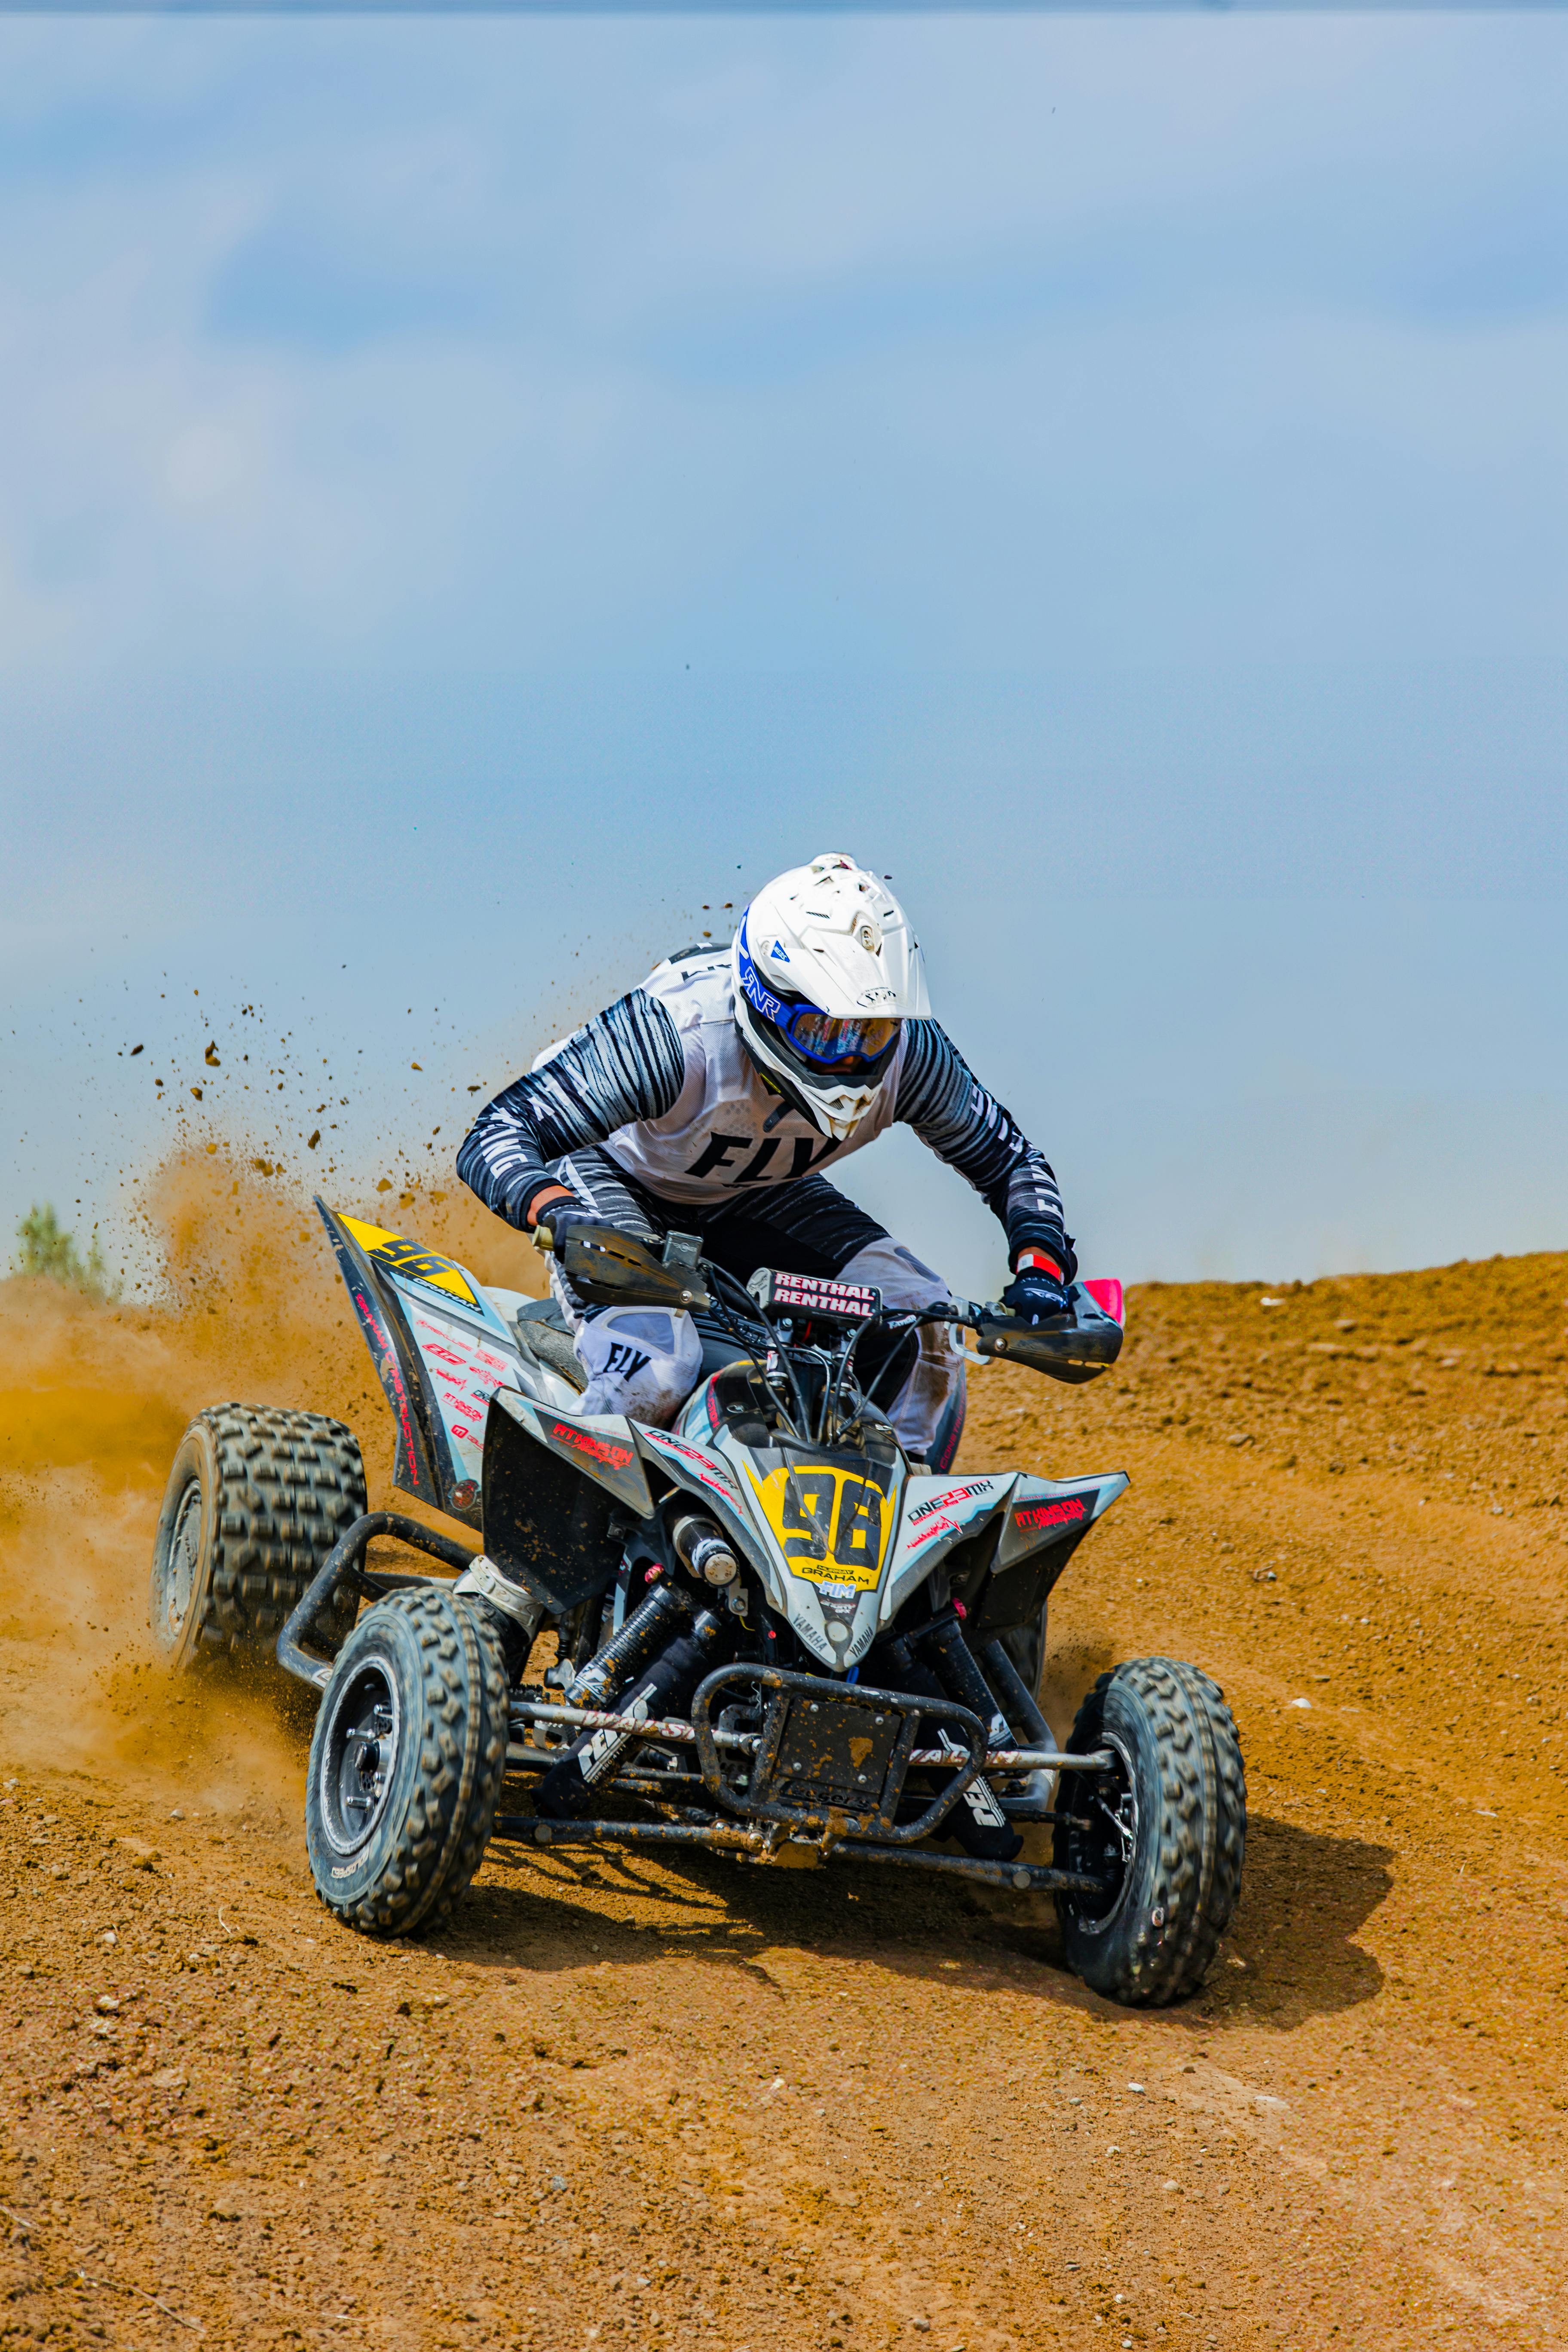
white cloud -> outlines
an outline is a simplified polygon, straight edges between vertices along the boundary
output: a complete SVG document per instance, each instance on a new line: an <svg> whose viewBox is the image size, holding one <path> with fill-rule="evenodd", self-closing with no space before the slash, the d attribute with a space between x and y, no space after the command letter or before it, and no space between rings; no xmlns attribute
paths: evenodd
<svg viewBox="0 0 1568 2352"><path fill-rule="evenodd" d="M0 26L12 154L0 184L0 568L10 621L0 659L72 662L435 658L1031 661L1043 653L1525 649L1552 643L1562 617L1563 301L1549 287L1564 202L1559 134L1568 29L1550 19L1254 18L690 23L26 24ZM1538 243L1547 291L1462 316L1432 310L1457 221L1469 214L1510 248Z"/></svg>

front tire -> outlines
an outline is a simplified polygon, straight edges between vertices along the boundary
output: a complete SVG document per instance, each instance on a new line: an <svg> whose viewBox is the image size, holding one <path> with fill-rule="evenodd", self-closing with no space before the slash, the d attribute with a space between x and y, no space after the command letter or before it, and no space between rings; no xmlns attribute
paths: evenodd
<svg viewBox="0 0 1568 2352"><path fill-rule="evenodd" d="M311 1742L306 1804L307 1845L317 1892L340 1920L367 1934L394 1937L437 1924L451 1912L479 1866L492 1828L505 1769L509 1717L507 1676L500 1643L476 1613L440 1585L395 1591L367 1612L342 1646L322 1698Z"/></svg>
<svg viewBox="0 0 1568 2352"><path fill-rule="evenodd" d="M200 1412L184 1433L167 1484L154 1542L149 1596L150 1625L155 1647L166 1666L183 1670L203 1658L237 1657L253 1664L273 1664L278 1632L341 1536L366 1509L365 1476L357 1439L343 1423L320 1414L231 1403ZM356 1601L346 1592L325 1617L323 1637L340 1640L352 1622Z"/></svg>
<svg viewBox="0 0 1568 2352"><path fill-rule="evenodd" d="M1110 1748L1119 1759L1115 1775L1061 1774L1057 1802L1056 1864L1102 1878L1104 1894L1066 1893L1056 1897L1068 1966L1094 1990L1124 2005L1166 2006L1199 1987L1238 1897L1246 1835L1246 1775L1234 1720L1218 1685L1192 1665L1161 1657L1125 1663L1100 1679L1079 1711L1068 1746L1079 1753Z"/></svg>

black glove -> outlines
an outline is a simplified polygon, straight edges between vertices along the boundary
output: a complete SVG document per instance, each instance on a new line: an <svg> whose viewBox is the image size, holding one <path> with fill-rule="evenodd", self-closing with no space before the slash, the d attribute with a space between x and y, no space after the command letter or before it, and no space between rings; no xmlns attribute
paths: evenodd
<svg viewBox="0 0 1568 2352"><path fill-rule="evenodd" d="M1071 1312L1070 1288L1065 1277L1035 1266L1025 1267L1002 1292L1001 1303L1031 1327Z"/></svg>
<svg viewBox="0 0 1568 2352"><path fill-rule="evenodd" d="M592 1210L584 1206L574 1199L557 1199L547 1202L539 1211L533 1231L542 1228L551 1232L552 1250L557 1254L562 1253L568 1234L574 1227L587 1224L597 1226L604 1221Z"/></svg>

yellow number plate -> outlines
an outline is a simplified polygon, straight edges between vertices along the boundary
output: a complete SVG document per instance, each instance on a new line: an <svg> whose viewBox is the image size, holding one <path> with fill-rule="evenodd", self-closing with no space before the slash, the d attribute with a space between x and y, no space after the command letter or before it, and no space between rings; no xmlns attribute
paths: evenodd
<svg viewBox="0 0 1568 2352"><path fill-rule="evenodd" d="M340 1219L343 1226L368 1255L394 1272L447 1295L471 1307L479 1305L468 1278L461 1267L399 1235L345 1215Z"/></svg>
<svg viewBox="0 0 1568 2352"><path fill-rule="evenodd" d="M831 1464L790 1464L760 1480L751 1475L763 1512L795 1574L816 1584L844 1583L867 1591L876 1588L888 1549L894 1517L889 1495L859 1470Z"/></svg>

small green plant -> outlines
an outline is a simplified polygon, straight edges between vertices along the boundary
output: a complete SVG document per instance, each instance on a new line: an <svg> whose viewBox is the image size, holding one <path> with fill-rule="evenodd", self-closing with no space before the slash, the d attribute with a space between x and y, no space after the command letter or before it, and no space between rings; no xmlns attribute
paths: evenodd
<svg viewBox="0 0 1568 2352"><path fill-rule="evenodd" d="M44 1276L100 1301L110 1297L111 1285L97 1236L93 1236L84 1259L74 1234L61 1227L53 1204L35 1204L20 1221L17 1229L19 1251L12 1270L25 1276Z"/></svg>

